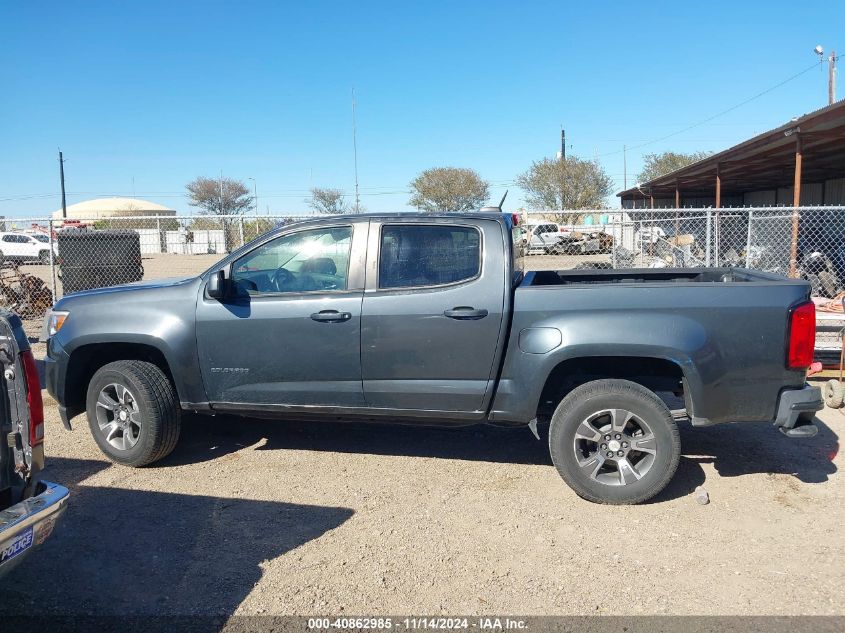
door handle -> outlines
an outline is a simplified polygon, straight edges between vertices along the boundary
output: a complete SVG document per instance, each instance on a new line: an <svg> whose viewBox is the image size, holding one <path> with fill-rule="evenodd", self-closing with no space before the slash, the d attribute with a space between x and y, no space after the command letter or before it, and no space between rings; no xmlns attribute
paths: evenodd
<svg viewBox="0 0 845 633"><path fill-rule="evenodd" d="M324 310L310 315L311 319L318 322L328 322L330 323L347 321L351 319L352 317L351 313L347 312L339 312L335 310Z"/></svg>
<svg viewBox="0 0 845 633"><path fill-rule="evenodd" d="M445 310L443 314L447 317L458 320L476 320L484 318L488 315L488 311L485 309L477 309L467 306L458 306L454 308Z"/></svg>

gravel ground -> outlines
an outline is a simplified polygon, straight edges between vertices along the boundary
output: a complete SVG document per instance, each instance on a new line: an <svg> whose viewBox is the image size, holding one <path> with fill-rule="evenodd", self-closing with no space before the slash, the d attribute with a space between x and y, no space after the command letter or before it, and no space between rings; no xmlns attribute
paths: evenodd
<svg viewBox="0 0 845 633"><path fill-rule="evenodd" d="M81 417L72 433L63 430L53 402L47 398L47 478L72 488L69 510L49 542L4 582L4 608L39 609L41 613L140 614L404 614L844 614L845 576L845 492L838 438L845 430L845 415L827 409L819 437L804 442L786 439L767 425L741 425L696 429L683 425L684 456L674 482L653 503L632 507L599 506L582 501L564 485L550 464L547 448L525 429L510 430L481 426L454 430L343 423L275 422L227 417L187 416L177 450L159 466L136 470L109 464L98 451ZM711 504L698 506L691 492L701 484L710 492Z"/></svg>
<svg viewBox="0 0 845 633"><path fill-rule="evenodd" d="M550 462L545 441L537 442L528 430L475 427L454 430L343 423L275 422L229 417L186 416L180 445L168 459L152 468L133 469L112 465L98 451L81 416L70 433L62 428L55 406L46 394L48 467L44 477L71 488L70 508L48 544L5 579L3 608L65 614L614 614L844 614L845 576L845 481L838 437L845 433L845 415L825 409L819 436L809 441L789 440L767 425L729 425L695 430L682 423L683 458L673 484L651 503L633 507L598 506L581 500L563 484ZM144 262L149 275L191 274L210 266L214 257L163 257ZM710 505L697 505L692 491L702 484L710 494ZM551 257L532 257L529 267L555 267ZM26 322L29 333L37 333L40 321ZM44 354L43 345L35 344L36 357Z"/></svg>

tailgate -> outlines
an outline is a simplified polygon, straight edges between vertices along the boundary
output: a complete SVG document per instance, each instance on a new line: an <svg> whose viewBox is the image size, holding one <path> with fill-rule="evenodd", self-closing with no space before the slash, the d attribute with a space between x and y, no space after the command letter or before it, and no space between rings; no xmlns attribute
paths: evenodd
<svg viewBox="0 0 845 633"><path fill-rule="evenodd" d="M21 356L23 352L31 353L20 319L15 314L0 310L0 512L31 494L34 476L43 468L43 446L30 447L30 411L27 396L26 375Z"/></svg>

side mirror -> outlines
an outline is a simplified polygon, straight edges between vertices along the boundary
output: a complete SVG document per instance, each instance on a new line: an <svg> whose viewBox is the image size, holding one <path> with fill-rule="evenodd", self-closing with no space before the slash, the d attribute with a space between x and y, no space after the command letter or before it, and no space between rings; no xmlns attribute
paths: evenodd
<svg viewBox="0 0 845 633"><path fill-rule="evenodd" d="M218 270L209 277L206 288L207 293L210 298L221 299L225 296L226 278L224 270Z"/></svg>

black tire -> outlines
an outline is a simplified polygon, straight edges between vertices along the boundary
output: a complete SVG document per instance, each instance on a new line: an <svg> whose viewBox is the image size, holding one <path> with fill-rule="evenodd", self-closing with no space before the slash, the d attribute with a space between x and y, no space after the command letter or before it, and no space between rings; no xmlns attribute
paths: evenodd
<svg viewBox="0 0 845 633"><path fill-rule="evenodd" d="M5 260L5 256L1 250L0 253L0 266Z"/></svg>
<svg viewBox="0 0 845 633"><path fill-rule="evenodd" d="M174 387L164 372L154 364L135 360L111 362L98 370L89 383L87 395L87 415L92 435L102 452L113 462L129 466L138 467L154 463L170 454L176 445L180 434L181 420L181 411ZM124 444L123 448L113 445L107 437L108 431L101 426L113 413L113 422L121 424L118 413L106 406L98 406L98 397L108 401L108 396L121 386L129 392L129 398L112 397L116 405L125 405L128 401L130 411L127 417L132 420L130 425L111 441ZM134 435L135 444L129 445Z"/></svg>
<svg viewBox="0 0 845 633"><path fill-rule="evenodd" d="M45 265L49 265L50 263L50 255L49 251L42 251L39 255L39 259L41 264Z"/></svg>
<svg viewBox="0 0 845 633"><path fill-rule="evenodd" d="M590 382L576 388L561 401L552 418L549 433L549 446L552 460L560 475L576 494L589 501L605 504L634 504L643 502L658 494L671 480L677 468L681 452L679 431L667 406L656 394L640 385L626 380L604 379ZM621 428L619 439L611 427L614 409L633 416ZM594 443L584 438L591 430L599 437ZM613 448L613 458L600 447ZM630 481L623 484L623 470ZM617 452L624 452L624 458L617 459ZM638 445L647 452L634 450ZM595 453L589 452L594 444ZM595 460L590 465L591 454ZM627 416L619 415L620 421Z"/></svg>

